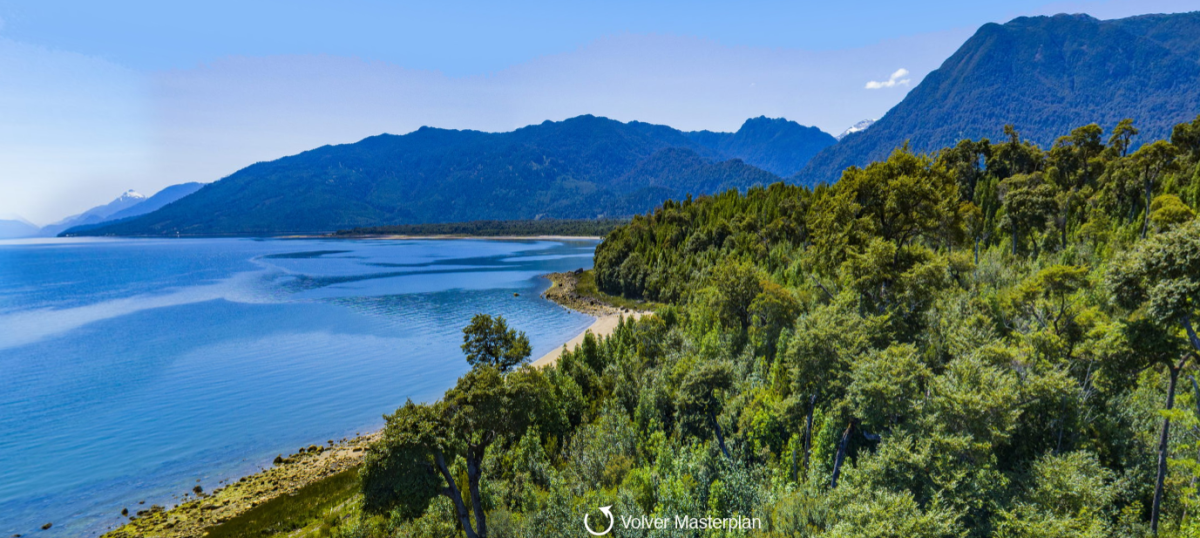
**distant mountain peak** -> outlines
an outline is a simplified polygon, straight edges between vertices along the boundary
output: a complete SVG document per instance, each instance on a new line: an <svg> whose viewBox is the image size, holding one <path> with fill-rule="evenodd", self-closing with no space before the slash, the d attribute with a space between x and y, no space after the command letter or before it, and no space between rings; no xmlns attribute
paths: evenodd
<svg viewBox="0 0 1200 538"><path fill-rule="evenodd" d="M128 200L135 200L133 199L141 200L146 198L146 196L132 189L129 189L120 195L115 201Z"/></svg>
<svg viewBox="0 0 1200 538"><path fill-rule="evenodd" d="M0 213L0 220L14 221L19 222L26 224L30 226L37 227L37 226L28 220L24 218L20 215L13 213Z"/></svg>
<svg viewBox="0 0 1200 538"><path fill-rule="evenodd" d="M872 119L865 119L856 123L835 137L839 141L848 135L865 130L878 120Z"/></svg>

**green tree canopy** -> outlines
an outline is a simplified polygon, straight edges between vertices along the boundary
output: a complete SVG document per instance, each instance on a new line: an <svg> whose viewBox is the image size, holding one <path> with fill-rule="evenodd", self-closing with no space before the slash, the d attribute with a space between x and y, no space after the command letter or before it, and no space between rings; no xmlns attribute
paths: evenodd
<svg viewBox="0 0 1200 538"><path fill-rule="evenodd" d="M509 328L506 321L502 316L492 317L485 314L476 314L469 325L463 329L463 343L461 347L466 356L468 363L474 366L481 364L490 365L505 373L528 359L532 351L527 334Z"/></svg>

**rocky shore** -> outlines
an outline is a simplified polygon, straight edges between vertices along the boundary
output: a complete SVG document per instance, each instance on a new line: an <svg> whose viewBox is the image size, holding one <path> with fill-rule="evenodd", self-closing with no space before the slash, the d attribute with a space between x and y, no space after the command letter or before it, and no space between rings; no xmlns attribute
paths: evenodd
<svg viewBox="0 0 1200 538"><path fill-rule="evenodd" d="M126 524L105 534L101 538L201 538L212 528L279 496L293 494L301 488L361 464L367 451L379 434L373 433L350 439L305 447L288 456L279 455L270 468L207 492L198 486L185 494L181 503L173 507L135 505L126 508L122 515L129 518ZM542 296L562 306L599 318L588 330L599 336L611 333L619 316L639 317L645 313L612 305L598 298L580 293L578 287L583 270L545 275L553 284ZM553 361L561 353L559 349L533 363L539 366ZM568 347L578 343L573 340Z"/></svg>
<svg viewBox="0 0 1200 538"><path fill-rule="evenodd" d="M198 486L188 493L181 504L169 509L159 506L128 508L121 514L129 516L129 522L121 527L105 534L102 538L199 538L205 535L207 529L226 521L278 496L291 494L305 486L360 464L372 442L378 437L378 432L342 441L305 447L290 455L277 457L271 468L207 492Z"/></svg>
<svg viewBox="0 0 1200 538"><path fill-rule="evenodd" d="M619 308L594 297L580 294L577 289L580 277L584 274L582 268L574 271L548 274L544 276L553 283L543 294L545 298L569 309L593 316L600 317L628 312L628 309Z"/></svg>

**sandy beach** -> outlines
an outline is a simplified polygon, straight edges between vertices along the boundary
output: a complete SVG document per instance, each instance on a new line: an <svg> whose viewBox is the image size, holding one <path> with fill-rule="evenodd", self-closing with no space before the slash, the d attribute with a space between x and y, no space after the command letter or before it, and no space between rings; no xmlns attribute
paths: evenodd
<svg viewBox="0 0 1200 538"><path fill-rule="evenodd" d="M622 315L629 319L636 319L649 313L643 312L628 312L628 313L600 315L584 332L577 335L568 341L561 347L544 355L531 363L532 366L539 368L555 362L561 355L564 347L569 350L574 348L582 343L587 333L591 332L594 336L598 337L611 335L615 330Z"/></svg>
<svg viewBox="0 0 1200 538"><path fill-rule="evenodd" d="M545 275L553 284L543 293L543 297L569 309L595 317L595 321L582 332L567 341L564 345L544 355L531 363L535 367L541 367L555 362L561 355L564 348L571 350L582 343L588 331L597 337L609 336L614 332L622 316L628 319L636 319L653 313L648 311L639 311L617 307L591 297L580 295L576 288L581 271Z"/></svg>

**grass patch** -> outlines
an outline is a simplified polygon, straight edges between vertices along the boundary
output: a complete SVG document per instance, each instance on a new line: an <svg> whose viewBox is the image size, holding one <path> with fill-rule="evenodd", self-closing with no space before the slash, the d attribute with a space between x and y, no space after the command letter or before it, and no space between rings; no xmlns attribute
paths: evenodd
<svg viewBox="0 0 1200 538"><path fill-rule="evenodd" d="M268 501L208 530L207 538L260 538L289 533L311 527L321 535L328 535L328 530L340 524L342 512L354 511L351 501L360 492L359 467L354 467L303 487L291 495L282 495Z"/></svg>
<svg viewBox="0 0 1200 538"><path fill-rule="evenodd" d="M610 295L599 290L596 284L594 270L587 270L578 276L575 291L579 296L589 297L618 308L627 308L631 310L654 311L663 306L663 304L654 302L630 299L620 296Z"/></svg>

